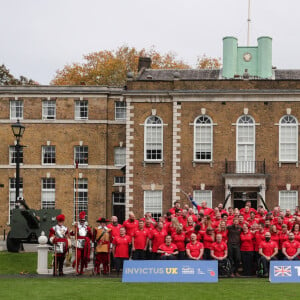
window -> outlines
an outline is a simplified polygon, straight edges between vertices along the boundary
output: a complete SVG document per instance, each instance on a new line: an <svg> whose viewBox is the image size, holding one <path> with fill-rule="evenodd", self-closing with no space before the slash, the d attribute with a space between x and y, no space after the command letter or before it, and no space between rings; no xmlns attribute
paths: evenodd
<svg viewBox="0 0 300 300"><path fill-rule="evenodd" d="M243 115L238 119L237 124L236 140L237 144L236 151L237 169L237 173L254 173L255 169L255 121L251 116L247 115Z"/></svg>
<svg viewBox="0 0 300 300"><path fill-rule="evenodd" d="M74 162L76 165L76 161L77 161L79 165L87 165L88 163L88 146L75 146L74 149Z"/></svg>
<svg viewBox="0 0 300 300"><path fill-rule="evenodd" d="M194 160L197 161L212 161L212 156L213 134L213 126L211 118L205 115L204 115L197 117L194 123Z"/></svg>
<svg viewBox="0 0 300 300"><path fill-rule="evenodd" d="M146 119L145 124L145 131L144 136L145 134L144 149L144 160L147 161L162 161L163 157L163 123L161 119L159 117L155 116L151 116Z"/></svg>
<svg viewBox="0 0 300 300"><path fill-rule="evenodd" d="M297 205L298 207L298 192L296 191L279 191L279 205L282 210L290 209L293 214Z"/></svg>
<svg viewBox="0 0 300 300"><path fill-rule="evenodd" d="M9 149L9 164L16 164L16 151L15 146L10 146ZM21 146L19 153L19 163L22 164L23 164L23 149Z"/></svg>
<svg viewBox="0 0 300 300"><path fill-rule="evenodd" d="M14 178L10 178L9 181L9 225L10 223L10 219L12 214L12 210L15 209L16 205L16 179ZM20 178L19 189L19 197L23 197L23 178Z"/></svg>
<svg viewBox="0 0 300 300"><path fill-rule="evenodd" d="M42 103L42 117L44 120L55 119L56 117L56 101L54 100L44 100Z"/></svg>
<svg viewBox="0 0 300 300"><path fill-rule="evenodd" d="M78 100L76 101L75 102L75 120L87 120L88 118L88 101L86 100Z"/></svg>
<svg viewBox="0 0 300 300"><path fill-rule="evenodd" d="M88 180L83 178L79 178L81 179L78 179L78 189L76 183L76 179L74 179L74 219L78 220L79 214L81 211L85 211L87 216L88 214ZM75 212L76 214L76 219L75 216Z"/></svg>
<svg viewBox="0 0 300 300"><path fill-rule="evenodd" d="M153 218L157 221L162 215L162 191L154 191L150 190L148 191L144 191L144 213L149 212L151 212Z"/></svg>
<svg viewBox="0 0 300 300"><path fill-rule="evenodd" d="M54 146L42 146L42 164L45 165L52 165L56 164L56 147Z"/></svg>
<svg viewBox="0 0 300 300"><path fill-rule="evenodd" d="M194 190L193 195L194 200L195 200L200 206L202 202L205 201L207 202L207 207L212 207L212 191L210 190Z"/></svg>
<svg viewBox="0 0 300 300"><path fill-rule="evenodd" d="M10 103L10 119L14 120L19 119L23 119L23 100L11 100Z"/></svg>
<svg viewBox="0 0 300 300"><path fill-rule="evenodd" d="M125 218L125 193L121 192L115 192L112 194L113 200L113 215L118 217L118 220L121 225L124 222Z"/></svg>
<svg viewBox="0 0 300 300"><path fill-rule="evenodd" d="M297 162L298 160L298 123L297 119L293 116L289 115L286 115L281 118L279 126L279 161L293 162Z"/></svg>
<svg viewBox="0 0 300 300"><path fill-rule="evenodd" d="M114 179L114 184L117 185L125 185L125 176L115 176Z"/></svg>
<svg viewBox="0 0 300 300"><path fill-rule="evenodd" d="M115 104L115 120L126 120L126 102L124 101L116 101Z"/></svg>
<svg viewBox="0 0 300 300"><path fill-rule="evenodd" d="M114 162L115 166L124 166L126 163L126 148L124 147L115 147L114 150Z"/></svg>
<svg viewBox="0 0 300 300"><path fill-rule="evenodd" d="M55 178L43 178L42 181L42 189L41 202L42 200L41 207L43 209L54 209L55 207Z"/></svg>

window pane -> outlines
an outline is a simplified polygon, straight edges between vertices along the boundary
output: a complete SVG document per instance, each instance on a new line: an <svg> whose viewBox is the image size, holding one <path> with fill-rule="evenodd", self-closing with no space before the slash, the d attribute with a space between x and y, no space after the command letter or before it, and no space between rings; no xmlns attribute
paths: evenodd
<svg viewBox="0 0 300 300"><path fill-rule="evenodd" d="M74 147L75 151L74 156L74 163L78 162L79 165L87 165L88 163L88 146L76 146Z"/></svg>
<svg viewBox="0 0 300 300"><path fill-rule="evenodd" d="M88 180L83 178L79 178L81 179L78 179L78 187L77 189L76 179L74 179L74 219L78 220L79 213L82 211L86 211L86 215L88 215ZM76 217L75 219L75 215L76 213Z"/></svg>
<svg viewBox="0 0 300 300"><path fill-rule="evenodd" d="M149 212L151 212L153 218L157 221L162 214L162 191L144 191L144 213Z"/></svg>
<svg viewBox="0 0 300 300"><path fill-rule="evenodd" d="M211 161L212 159L212 153L213 131L212 123L211 119L207 116L202 115L204 116L197 117L199 118L195 121L194 130L194 158L195 160L204 161Z"/></svg>
<svg viewBox="0 0 300 300"><path fill-rule="evenodd" d="M16 164L16 151L15 146L10 146L9 149L9 163L12 164ZM22 164L23 162L23 148L20 148L19 155L19 163Z"/></svg>
<svg viewBox="0 0 300 300"><path fill-rule="evenodd" d="M56 117L56 101L54 100L44 100L42 103L42 113L43 119L55 119Z"/></svg>
<svg viewBox="0 0 300 300"><path fill-rule="evenodd" d="M16 197L16 179L14 178L10 178L9 181L9 222L10 224L10 219L12 214L12 210L15 209L16 205L15 199ZM23 197L23 178L20 178L19 185L19 196L22 197Z"/></svg>
<svg viewBox="0 0 300 300"><path fill-rule="evenodd" d="M79 120L88 119L88 101L86 100L80 100L82 101L77 100L76 102L75 100L75 119Z"/></svg>
<svg viewBox="0 0 300 300"><path fill-rule="evenodd" d="M55 207L55 179L53 178L43 178L42 181L42 209L54 209Z"/></svg>
<svg viewBox="0 0 300 300"><path fill-rule="evenodd" d="M126 120L126 102L124 101L116 101L115 104L115 119L118 120Z"/></svg>
<svg viewBox="0 0 300 300"><path fill-rule="evenodd" d="M201 202L205 201L207 202L207 206L211 208L212 206L212 191L208 190L194 190L193 196L196 202L200 205L201 205Z"/></svg>
<svg viewBox="0 0 300 300"><path fill-rule="evenodd" d="M23 100L11 100L10 103L10 113L11 119L23 119Z"/></svg>
<svg viewBox="0 0 300 300"><path fill-rule="evenodd" d="M151 116L146 120L145 125L145 158L147 160L151 160L155 161L158 160L162 160L163 140L163 128L161 119L156 116Z"/></svg>
<svg viewBox="0 0 300 300"><path fill-rule="evenodd" d="M54 146L42 146L42 163L45 164L55 164L56 162L56 147Z"/></svg>
<svg viewBox="0 0 300 300"><path fill-rule="evenodd" d="M124 147L115 147L114 151L114 155L115 165L118 166L122 166L126 164L126 148Z"/></svg>
<svg viewBox="0 0 300 300"><path fill-rule="evenodd" d="M298 204L298 192L296 191L279 191L279 205L282 210L291 209L291 212L294 213L295 209L295 208Z"/></svg>

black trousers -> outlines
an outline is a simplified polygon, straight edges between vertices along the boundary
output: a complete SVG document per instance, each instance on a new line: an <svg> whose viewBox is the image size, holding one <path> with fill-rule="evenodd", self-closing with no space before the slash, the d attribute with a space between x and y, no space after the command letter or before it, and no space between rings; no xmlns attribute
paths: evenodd
<svg viewBox="0 0 300 300"><path fill-rule="evenodd" d="M186 258L186 252L184 251L179 251L178 258L178 260L185 260Z"/></svg>
<svg viewBox="0 0 300 300"><path fill-rule="evenodd" d="M145 251L140 249L138 249L133 252L133 256L132 259L135 260L144 260L145 258Z"/></svg>
<svg viewBox="0 0 300 300"><path fill-rule="evenodd" d="M270 261L269 261L263 256L261 256L260 259L260 264L262 264L263 269L263 273L266 274L268 274L269 273ZM270 259L272 260L277 260L277 257L275 256Z"/></svg>
<svg viewBox="0 0 300 300"><path fill-rule="evenodd" d="M253 260L254 254L253 256L253 251L241 251L241 257L243 269L243 275L246 276L252 276L253 274Z"/></svg>
<svg viewBox="0 0 300 300"><path fill-rule="evenodd" d="M61 254L57 255L56 253L56 269L58 266L58 269L59 275L63 275L63 267L65 258L65 254ZM57 268L55 271L55 260L53 263L53 274L54 276L57 275Z"/></svg>
<svg viewBox="0 0 300 300"><path fill-rule="evenodd" d="M210 253L210 249L206 248L204 250L203 259L206 260L212 260L211 254Z"/></svg>
<svg viewBox="0 0 300 300"><path fill-rule="evenodd" d="M119 273L122 268L123 270L123 264L125 260L128 260L128 258L116 257L115 258L115 264L117 273Z"/></svg>
<svg viewBox="0 0 300 300"><path fill-rule="evenodd" d="M232 269L232 273L237 273L240 263L241 260L240 245L230 244L228 246L228 257L231 263Z"/></svg>
<svg viewBox="0 0 300 300"><path fill-rule="evenodd" d="M161 255L161 260L177 260L177 257L174 255L167 256L163 255L162 257Z"/></svg>
<svg viewBox="0 0 300 300"><path fill-rule="evenodd" d="M161 255L160 253L152 252L152 260L159 260L160 259Z"/></svg>

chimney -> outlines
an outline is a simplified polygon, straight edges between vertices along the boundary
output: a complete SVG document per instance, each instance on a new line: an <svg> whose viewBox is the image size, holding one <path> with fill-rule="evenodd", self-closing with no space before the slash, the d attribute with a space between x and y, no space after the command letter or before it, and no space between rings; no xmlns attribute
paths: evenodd
<svg viewBox="0 0 300 300"><path fill-rule="evenodd" d="M138 68L138 73L142 68L147 69L151 68L151 58L149 57L139 57Z"/></svg>

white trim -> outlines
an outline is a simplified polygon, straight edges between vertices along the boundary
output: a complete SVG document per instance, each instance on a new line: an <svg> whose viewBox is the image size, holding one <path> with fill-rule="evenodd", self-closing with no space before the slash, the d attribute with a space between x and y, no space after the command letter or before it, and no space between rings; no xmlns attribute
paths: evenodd
<svg viewBox="0 0 300 300"><path fill-rule="evenodd" d="M295 119L296 123L294 124L281 124L282 121L284 117L287 116L287 115L286 115L282 116L279 122L279 141L278 145L279 149L278 153L279 155L279 162L282 163L297 163L298 161L298 128L299 124L297 119L295 116L291 115L289 115L288 116L292 117ZM296 129L296 135L295 133L296 141L296 156L294 160L287 160L286 158L282 159L281 154L281 135L282 127L286 127L284 126L294 126Z"/></svg>
<svg viewBox="0 0 300 300"><path fill-rule="evenodd" d="M213 160L213 122L211 117L205 114L206 115L200 115L196 117L194 121L193 134L193 162L197 162L195 163L202 162L212 162ZM211 159L197 159L196 156L196 127L200 127L198 128L205 127L210 127L211 147ZM210 123L208 124L197 124L196 122L201 116L203 117L207 117L210 121ZM199 144L203 144L201 141Z"/></svg>

